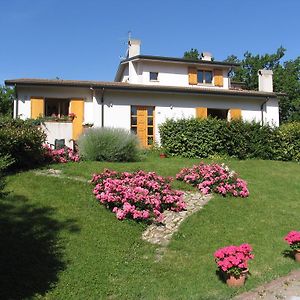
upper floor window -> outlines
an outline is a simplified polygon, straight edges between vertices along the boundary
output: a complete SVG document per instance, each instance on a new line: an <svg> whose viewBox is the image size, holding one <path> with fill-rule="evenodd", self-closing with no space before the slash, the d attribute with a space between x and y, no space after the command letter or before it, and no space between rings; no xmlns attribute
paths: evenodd
<svg viewBox="0 0 300 300"><path fill-rule="evenodd" d="M197 73L197 79L198 83L211 84L212 82L213 76L212 71L202 70L198 70Z"/></svg>
<svg viewBox="0 0 300 300"><path fill-rule="evenodd" d="M158 81L158 72L150 72L150 81Z"/></svg>

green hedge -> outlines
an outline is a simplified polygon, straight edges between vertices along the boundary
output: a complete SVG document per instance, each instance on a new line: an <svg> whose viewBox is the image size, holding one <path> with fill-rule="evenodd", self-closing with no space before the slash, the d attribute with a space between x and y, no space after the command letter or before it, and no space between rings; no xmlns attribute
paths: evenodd
<svg viewBox="0 0 300 300"><path fill-rule="evenodd" d="M293 160L300 161L300 123L294 123L286 124L276 128L266 125L262 127L259 123L251 122L244 122L239 120L228 122L224 120L219 120L215 118L199 119L192 118L190 119L168 120L160 126L159 131L160 131L161 143L163 147L169 155L178 155L191 158L203 158L215 155L226 155L241 159L254 158L284 160Z"/></svg>
<svg viewBox="0 0 300 300"><path fill-rule="evenodd" d="M6 117L0 117L0 156L5 156L9 155L14 162L11 167L16 168L29 168L33 167L43 161L43 149L42 145L45 141L46 136L39 128L33 125L31 121L26 121L19 119L14 119Z"/></svg>

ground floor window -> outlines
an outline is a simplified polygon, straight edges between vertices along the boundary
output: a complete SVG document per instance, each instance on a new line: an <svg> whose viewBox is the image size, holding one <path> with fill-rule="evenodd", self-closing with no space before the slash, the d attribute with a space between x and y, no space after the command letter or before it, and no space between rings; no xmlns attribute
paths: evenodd
<svg viewBox="0 0 300 300"><path fill-rule="evenodd" d="M131 106L131 131L136 134L137 134L142 145L142 146L147 147L154 144L154 112L155 108L151 106Z"/></svg>
<svg viewBox="0 0 300 300"><path fill-rule="evenodd" d="M46 98L45 101L45 116L54 116L54 115L59 117L66 116L69 114L69 110L70 100L68 99L54 99Z"/></svg>
<svg viewBox="0 0 300 300"><path fill-rule="evenodd" d="M228 118L228 109L212 109L208 108L207 111L207 115L211 117L214 117L220 119L227 120Z"/></svg>

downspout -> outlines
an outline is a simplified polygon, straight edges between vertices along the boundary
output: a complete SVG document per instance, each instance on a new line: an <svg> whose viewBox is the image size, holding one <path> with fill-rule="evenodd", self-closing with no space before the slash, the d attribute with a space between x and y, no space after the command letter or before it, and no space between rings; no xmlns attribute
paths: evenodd
<svg viewBox="0 0 300 300"><path fill-rule="evenodd" d="M101 126L103 129L104 125L104 94L105 90L106 89L102 88L101 101Z"/></svg>
<svg viewBox="0 0 300 300"><path fill-rule="evenodd" d="M17 85L16 84L14 85L15 89L16 103L15 113L17 113L15 115L17 119L18 117L18 112L19 108L18 110L19 104L18 106L19 102L17 90Z"/></svg>
<svg viewBox="0 0 300 300"><path fill-rule="evenodd" d="M264 118L264 113L263 109L265 104L269 101L269 97L266 97L266 101L264 101L261 105L261 122L263 127L264 123L264 119L263 116Z"/></svg>

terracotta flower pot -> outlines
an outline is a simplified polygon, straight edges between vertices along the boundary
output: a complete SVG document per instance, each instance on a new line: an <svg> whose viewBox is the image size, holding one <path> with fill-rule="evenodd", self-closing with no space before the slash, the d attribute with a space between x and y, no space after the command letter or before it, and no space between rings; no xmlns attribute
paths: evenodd
<svg viewBox="0 0 300 300"><path fill-rule="evenodd" d="M229 287L240 287L244 285L247 277L248 271L248 269L243 271L242 272L239 277L236 277L232 275L228 274L226 274L226 282Z"/></svg>
<svg viewBox="0 0 300 300"><path fill-rule="evenodd" d="M166 154L162 153L160 153L160 158L166 158Z"/></svg>
<svg viewBox="0 0 300 300"><path fill-rule="evenodd" d="M300 262L300 250L294 250L294 256L296 261L299 262Z"/></svg>

